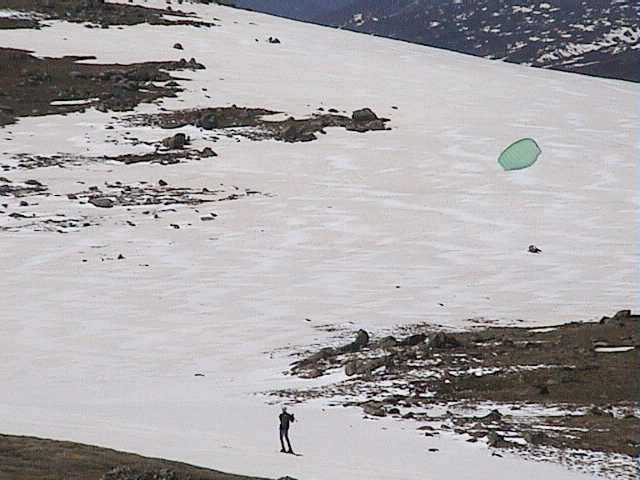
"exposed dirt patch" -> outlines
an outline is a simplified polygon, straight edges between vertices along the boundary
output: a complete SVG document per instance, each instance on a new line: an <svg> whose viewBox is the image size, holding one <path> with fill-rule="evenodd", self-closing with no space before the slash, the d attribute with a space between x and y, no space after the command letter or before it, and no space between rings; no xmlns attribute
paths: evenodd
<svg viewBox="0 0 640 480"><path fill-rule="evenodd" d="M340 127L350 131L363 132L378 130L390 130L386 125L389 119L377 117L375 113L369 109L364 109L354 112L351 117L333 114L314 114L308 118L298 119L291 117L284 120L268 120L265 116L277 114L278 112L262 108L239 107L235 105L229 107L220 107L186 110L147 115L132 116L129 120L132 125L141 126L153 126L167 129L178 128L190 125L196 126L206 130L233 130L234 135L242 136L255 140L273 139L292 143L312 141L318 139L317 135L326 133L325 129L329 127Z"/></svg>
<svg viewBox="0 0 640 480"><path fill-rule="evenodd" d="M163 179L153 182L141 181L136 184L125 184L121 182L106 183L102 186L93 185L86 187L82 190L64 195L50 193L47 187L34 180L18 183L0 176L0 231L22 231L72 233L87 227L98 226L106 221L105 210L122 210L123 214L110 217L109 221L135 228L139 221L158 221L166 223L167 228L179 229L183 227L190 227L195 223L214 221L219 216L209 208L205 209L205 205L256 197L269 197L273 195L253 189L221 184L216 187L203 187L197 188L171 185ZM41 205L41 200L48 196L61 197L82 206L80 210L71 214L61 213ZM194 213L193 220L182 218L182 223L170 218L181 209L188 209Z"/></svg>
<svg viewBox="0 0 640 480"><path fill-rule="evenodd" d="M193 18L192 14L177 10L173 10L170 5L165 9L159 9L133 5L106 3L102 0L3 0L1 7L22 12L36 12L38 17L30 20L32 26L27 28L38 28L42 26L41 19L50 20L63 20L76 23L85 23L89 26L104 28L121 25L133 25L145 23L157 25L189 25L197 27L209 27L215 24ZM24 28L20 22L9 22L0 23L0 28ZM165 14L170 16L173 18L165 18Z"/></svg>
<svg viewBox="0 0 640 480"><path fill-rule="evenodd" d="M210 480L259 480L254 477L238 476L167 460L150 458L109 449L75 443L8 435L0 435L0 480L51 480L55 479L76 480Z"/></svg>
<svg viewBox="0 0 640 480"><path fill-rule="evenodd" d="M251 189L241 189L237 187L201 188L178 187L170 185L161 179L157 184L150 184L146 182L142 182L137 185L127 185L120 182L112 183L106 183L104 187L92 186L80 192L68 194L68 198L84 204L88 203L103 208L162 205L197 205L208 203L233 200L253 196L268 196L270 195Z"/></svg>
<svg viewBox="0 0 640 480"><path fill-rule="evenodd" d="M353 343L340 347L326 347L299 360L292 365L291 374L313 379L336 369L344 369L347 379L332 385L301 391L281 391L274 394L298 399L328 397L342 404L361 406L366 415L374 417L393 416L440 423L424 433L428 437L446 429L470 436L469 442L482 438L492 447L513 449L534 457L578 458L577 462L585 466L580 451L622 456L624 460L618 468L602 462L602 469L619 468L618 473L628 475L633 464L631 459L640 453L640 413L636 403L640 395L640 377L632 374L640 363L640 315L632 315L630 311L623 311L595 323L574 323L547 328L493 327L447 334L424 324L400 329L406 337L401 339L389 336L373 340L361 330ZM488 407L497 409L486 417L473 414Z"/></svg>
<svg viewBox="0 0 640 480"><path fill-rule="evenodd" d="M37 180L28 180L24 182L14 182L5 177L0 177L0 196L11 196L17 198L37 194L42 194L48 191L47 187Z"/></svg>
<svg viewBox="0 0 640 480"><path fill-rule="evenodd" d="M94 107L102 111L127 111L144 102L151 102L163 97L175 97L178 90L176 80L167 71L205 68L194 59L175 62L151 62L127 65L106 65L81 63L77 61L94 58L85 57L38 58L23 50L0 48L0 63L3 67L3 73L0 77L0 126L15 122L18 117L34 116L82 111L89 107Z"/></svg>
<svg viewBox="0 0 640 480"><path fill-rule="evenodd" d="M38 27L38 21L36 20L24 18L0 18L0 30L13 29L33 29Z"/></svg>

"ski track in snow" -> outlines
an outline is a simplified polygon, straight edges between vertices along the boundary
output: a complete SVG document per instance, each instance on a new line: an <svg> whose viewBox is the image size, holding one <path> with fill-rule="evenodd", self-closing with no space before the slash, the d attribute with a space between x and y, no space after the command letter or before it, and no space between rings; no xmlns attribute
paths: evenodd
<svg viewBox="0 0 640 480"><path fill-rule="evenodd" d="M366 106L391 119L392 131L361 134L335 129L311 144L222 140L213 146L221 157L169 166L103 163L2 173L14 180L38 179L54 193L66 194L108 181L167 180L170 185L198 187L236 184L276 195L215 204L216 221L204 223L184 208L155 221L121 209L104 210L52 197L39 199L38 210L101 217L101 225L65 235L25 231L3 233L0 327L0 414L3 431L87 442L247 474L322 479L514 478L574 479L589 477L556 465L493 457L483 445L471 445L456 437L426 439L413 432L416 424L391 420L361 421L359 409L329 408L315 401L297 407L292 439L302 458L277 454L276 408L254 392L314 383L281 376L292 358L269 351L323 341L326 334L312 327L322 324L377 330L423 321L464 327L466 318L482 317L543 327L565 321L595 319L621 308L638 308L636 232L637 85L517 66L215 6L182 5L207 19L220 18L220 26L209 29L147 25L101 30L60 22L41 30L0 31L0 46L31 49L39 56L96 55L98 63L197 58L208 70L180 73L187 91L162 103L169 109L237 104L305 115L320 106L351 110ZM0 164L13 164L15 153L96 155L146 151L152 147L103 144L108 137L120 138L124 130L143 140L157 140L173 132L141 127L103 128L117 114L92 111L82 114L28 118L0 130ZM505 174L496 163L500 150L517 138L533 136L544 150L539 162L528 170ZM186 128L198 147L204 146L197 128ZM124 253L126 260L100 262L100 257ZM544 250L540 256L525 252L532 242ZM156 112L155 105L142 105L135 112ZM264 41L271 34L283 40L279 46ZM194 224L174 231L168 223ZM183 43L185 51L171 49L174 42ZM132 216L138 227L122 226Z"/></svg>

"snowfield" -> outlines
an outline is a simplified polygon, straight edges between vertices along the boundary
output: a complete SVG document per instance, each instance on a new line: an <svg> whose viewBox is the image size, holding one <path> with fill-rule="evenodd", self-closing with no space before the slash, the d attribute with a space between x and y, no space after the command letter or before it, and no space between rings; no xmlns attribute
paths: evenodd
<svg viewBox="0 0 640 480"><path fill-rule="evenodd" d="M511 479L567 479L592 477L557 465L493 457L486 447L456 438L423 438L410 422L362 420L358 409L339 409L312 402L293 408L300 421L293 426L292 441L303 457L278 454L277 406L255 393L313 382L282 376L291 360L288 350L328 339L320 324L380 331L401 324L423 322L466 328L466 319L479 318L543 327L561 322L591 320L623 308L638 309L638 85L513 65L216 6L182 5L207 20L220 19L212 29L147 25L101 30L57 21L42 30L0 31L0 46L33 50L37 56L94 55L101 64L196 58L207 70L179 73L185 92L162 103L168 109L232 105L269 108L301 117L321 106L348 111L365 106L390 119L391 131L360 134L336 129L308 144L226 139L211 145L221 156L169 166L85 161L77 166L1 172L16 182L34 178L62 197L40 197L30 212L90 217L100 225L65 234L20 228L1 232L0 388L0 431L72 440L174 459L236 473L316 479ZM0 130L0 165L16 165L15 154L67 154L83 156L153 151L152 147L129 144L124 131L144 140L158 140L176 131L120 125L125 114L90 112L80 114L27 118ZM159 220L141 215L139 209L102 209L69 201L66 194L106 182L156 182L162 178L171 185L195 187L234 185L272 194L202 207L219 215L215 221L203 222L189 209L161 212ZM501 150L520 137L534 137L544 152L529 170L507 173L496 162ZM198 149L209 144L196 127L184 127ZM21 221L1 216L0 227L13 227ZM542 255L527 254L528 244L540 246ZM157 105L144 105L135 112L157 112ZM266 43L268 36L278 36L281 45ZM170 48L179 41L185 51Z"/></svg>

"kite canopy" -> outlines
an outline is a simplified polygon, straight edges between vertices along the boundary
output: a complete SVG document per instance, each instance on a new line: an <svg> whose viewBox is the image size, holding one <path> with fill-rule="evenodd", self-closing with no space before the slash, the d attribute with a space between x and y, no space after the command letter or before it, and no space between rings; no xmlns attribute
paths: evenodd
<svg viewBox="0 0 640 480"><path fill-rule="evenodd" d="M512 144L503 151L498 160L498 163L507 171L527 168L534 164L541 153L541 150L537 143L532 138L524 138Z"/></svg>

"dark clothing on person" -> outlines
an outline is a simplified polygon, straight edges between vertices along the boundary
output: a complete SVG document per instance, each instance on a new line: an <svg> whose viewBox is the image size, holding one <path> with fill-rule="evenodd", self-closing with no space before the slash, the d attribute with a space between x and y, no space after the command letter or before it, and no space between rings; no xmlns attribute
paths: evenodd
<svg viewBox="0 0 640 480"><path fill-rule="evenodd" d="M291 423L295 421L294 415L286 412L282 412L279 416L280 424L279 433L280 431L281 452L293 453L291 445L288 434L289 428ZM289 450L285 449L285 439L288 449Z"/></svg>

